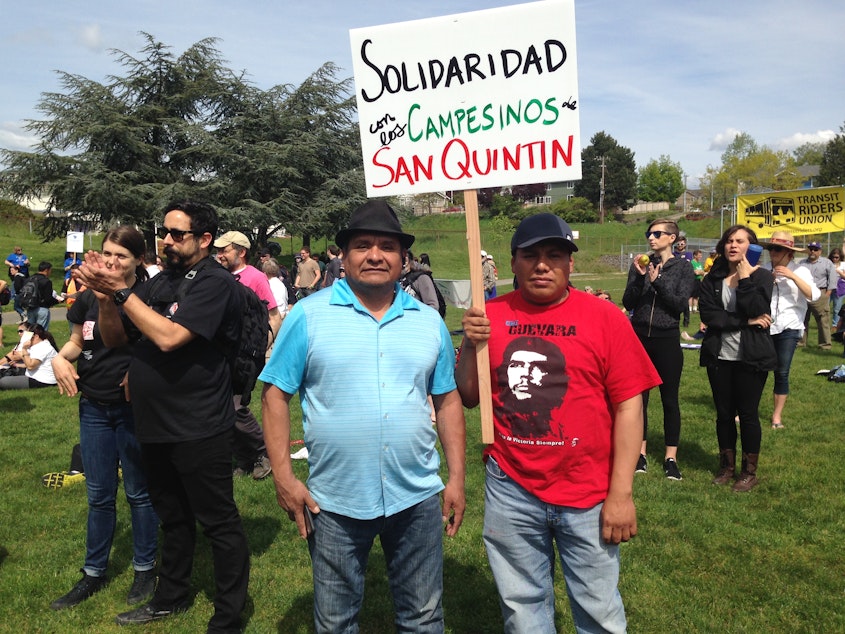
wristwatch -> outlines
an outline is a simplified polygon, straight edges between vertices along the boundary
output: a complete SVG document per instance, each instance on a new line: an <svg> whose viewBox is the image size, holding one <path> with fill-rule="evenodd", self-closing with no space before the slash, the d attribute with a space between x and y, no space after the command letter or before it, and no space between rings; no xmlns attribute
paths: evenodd
<svg viewBox="0 0 845 634"><path fill-rule="evenodd" d="M114 303L119 306L125 303L128 299L132 292L132 288L124 288L114 292L113 297Z"/></svg>

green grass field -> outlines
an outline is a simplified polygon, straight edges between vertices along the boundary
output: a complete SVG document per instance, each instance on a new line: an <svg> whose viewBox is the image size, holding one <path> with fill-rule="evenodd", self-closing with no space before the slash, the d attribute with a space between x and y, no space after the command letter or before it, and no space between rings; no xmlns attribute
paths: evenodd
<svg viewBox="0 0 845 634"><path fill-rule="evenodd" d="M845 525L842 448L845 431L845 387L815 376L816 370L842 363L841 348L826 353L812 347L797 350L792 371L792 392L784 417L786 430L774 431L766 424L771 413L771 378L762 401L763 441L759 468L760 485L747 495L709 484L717 464L713 406L705 371L698 366L698 351L686 350L681 389L683 426L678 460L685 480L669 482L662 475L663 442L659 393L655 392L650 403L649 473L637 475L634 485L640 535L622 547L621 585L631 632L648 634L662 632L845 632L844 598L845 560L838 550ZM51 389L0 393L0 632L118 632L113 615L127 609L124 599L132 580L130 527L126 502L119 499L117 532L109 574L114 578L104 591L74 609L58 613L49 610L49 603L77 581L84 554L86 499L84 486L52 492L40 484L41 474L68 468L72 444L78 441L77 403ZM276 503L272 480L238 479L234 487L253 555L246 632L304 633L313 631L310 563L306 546ZM478 411L467 411L467 516L458 536L445 542L445 607L447 630L456 633L500 632L502 627L495 590L482 544L483 476ZM186 614L143 628L144 633L201 632L211 614L212 572L208 546L201 537L194 565L195 606ZM465 277L466 245L461 228L439 226L420 230L416 252L430 252L438 277ZM391 606L380 548L373 548L360 631L377 633L393 631ZM599 255L582 246L574 284L605 288L618 304L626 277L606 270L594 272L585 266ZM40 244L22 228L0 227L0 251L20 242L30 256L58 260L65 250L63 244ZM580 228L595 240L623 243L642 235L642 226L631 229L614 226ZM558 630L572 631L563 581L558 571ZM485 248L506 257L507 238L485 235ZM462 311L450 307L446 321L451 330L459 327ZM5 306L5 350L16 337ZM60 342L68 337L63 323L52 327ZM298 476L306 477L306 464L296 463ZM507 278L507 262L502 256L500 277Z"/></svg>

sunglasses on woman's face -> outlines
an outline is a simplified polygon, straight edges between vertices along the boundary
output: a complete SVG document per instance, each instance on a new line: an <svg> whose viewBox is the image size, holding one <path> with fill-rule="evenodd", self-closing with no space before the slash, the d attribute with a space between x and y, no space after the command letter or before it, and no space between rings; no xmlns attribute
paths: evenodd
<svg viewBox="0 0 845 634"><path fill-rule="evenodd" d="M657 230L653 231L647 231L644 236L648 239L653 236L656 240L660 238L664 235L670 235L669 232Z"/></svg>

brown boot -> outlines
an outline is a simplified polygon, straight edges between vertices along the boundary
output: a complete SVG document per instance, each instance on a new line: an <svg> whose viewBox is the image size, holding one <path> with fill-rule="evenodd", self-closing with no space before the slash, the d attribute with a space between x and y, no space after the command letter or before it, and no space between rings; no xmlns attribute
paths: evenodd
<svg viewBox="0 0 845 634"><path fill-rule="evenodd" d="M712 483L718 485L723 485L736 480L735 462L736 452L732 449L721 449L719 455L720 463L720 467Z"/></svg>
<svg viewBox="0 0 845 634"><path fill-rule="evenodd" d="M737 481L731 489L735 492L748 492L759 483L756 474L759 454L750 454L742 453L742 470Z"/></svg>

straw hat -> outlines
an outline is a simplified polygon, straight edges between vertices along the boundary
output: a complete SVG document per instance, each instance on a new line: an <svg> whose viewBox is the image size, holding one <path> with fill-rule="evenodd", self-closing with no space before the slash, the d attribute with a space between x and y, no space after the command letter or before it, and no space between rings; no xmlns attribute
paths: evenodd
<svg viewBox="0 0 845 634"><path fill-rule="evenodd" d="M773 247L782 247L797 252L807 252L806 248L795 247L793 235L787 231L775 231L769 241L761 241L760 245L767 249L771 249Z"/></svg>

